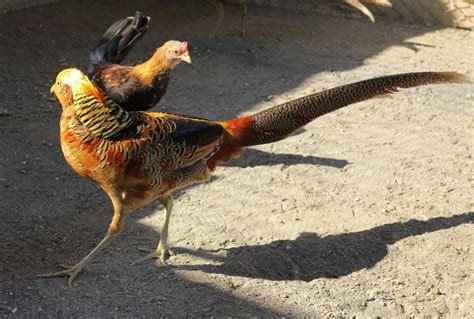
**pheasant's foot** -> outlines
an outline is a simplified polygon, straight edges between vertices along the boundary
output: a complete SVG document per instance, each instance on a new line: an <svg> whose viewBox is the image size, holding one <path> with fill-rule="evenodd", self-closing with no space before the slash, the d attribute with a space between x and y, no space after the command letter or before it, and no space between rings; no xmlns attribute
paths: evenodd
<svg viewBox="0 0 474 319"><path fill-rule="evenodd" d="M140 258L132 263L132 265L136 265L155 258L159 259L161 264L166 265L166 260L173 254L167 247L160 245L159 245L157 249L153 250L145 248L139 248L140 251L147 252L148 254L141 258Z"/></svg>
<svg viewBox="0 0 474 319"><path fill-rule="evenodd" d="M69 277L68 281L68 285L71 287L73 282L76 278L82 271L86 263L80 262L75 265L71 267L68 267L64 265L58 265L61 267L66 269L61 271L39 275L37 277L41 278L60 277Z"/></svg>
<svg viewBox="0 0 474 319"><path fill-rule="evenodd" d="M83 269L85 266L95 255L97 253L114 239L118 235L111 235L107 234L102 240L89 254L76 264L71 267L64 265L59 266L67 269L62 271L36 276L41 278L50 277L60 277L65 276L69 277L68 281L68 285L72 287L72 284L75 279Z"/></svg>
<svg viewBox="0 0 474 319"><path fill-rule="evenodd" d="M245 35L245 30L241 29L243 30L240 30L237 32L229 34L229 36L239 37L243 38Z"/></svg>

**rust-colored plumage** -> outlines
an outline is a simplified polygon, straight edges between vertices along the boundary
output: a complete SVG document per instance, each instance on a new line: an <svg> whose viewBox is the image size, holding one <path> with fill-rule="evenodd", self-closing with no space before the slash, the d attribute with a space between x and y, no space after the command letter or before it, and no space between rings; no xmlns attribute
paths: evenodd
<svg viewBox="0 0 474 319"><path fill-rule="evenodd" d="M188 43L172 40L167 42L157 49L153 55L146 61L135 66L128 66L120 64L134 44L145 34L149 27L150 17L144 15L140 12L136 12L135 16L127 17L114 22L104 34L98 44L91 52L90 57L91 63L88 69L88 75L95 84L101 89L113 100L126 110L133 111L142 111L150 109L158 103L164 95L168 86L172 71L181 61L192 63L188 50Z"/></svg>
<svg viewBox="0 0 474 319"><path fill-rule="evenodd" d="M466 80L462 75L452 72L438 72L412 73L381 77L342 86L314 94L279 105L251 116L218 122L189 116L161 113L127 112L107 96L95 91L95 87L86 76L76 69L68 69L60 73L52 90L60 100L63 110L61 117L61 146L66 159L70 166L82 176L87 177L98 183L111 199L114 207L114 213L107 235L91 253L73 267L44 276L69 276L69 285L95 254L113 240L120 232L127 216L135 210L157 198L167 208L158 249L136 262L158 257L164 264L168 250L167 243L168 227L172 204L171 193L175 190L191 184L208 180L211 171L218 165L240 155L243 149L248 146L274 142L283 139L299 128L318 117L353 103L395 92L399 89L434 83L460 83Z"/></svg>

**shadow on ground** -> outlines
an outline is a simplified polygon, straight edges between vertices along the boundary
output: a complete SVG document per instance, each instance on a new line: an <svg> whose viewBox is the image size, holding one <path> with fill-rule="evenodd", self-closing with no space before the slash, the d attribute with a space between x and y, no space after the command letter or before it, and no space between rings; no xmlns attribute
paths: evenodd
<svg viewBox="0 0 474 319"><path fill-rule="evenodd" d="M247 149L240 158L238 158L225 164L225 166L234 167L246 167L267 166L271 166L280 164L287 165L292 165L305 164L330 167L342 169L351 163L343 159L327 158L308 155L308 156L297 154L281 154L271 153L255 149Z"/></svg>
<svg viewBox="0 0 474 319"><path fill-rule="evenodd" d="M320 237L315 233L302 233L294 240L281 240L262 245L251 245L225 249L226 253L225 257L215 255L210 251L201 250L193 251L183 248L176 247L174 251L193 255L223 263L219 265L190 265L178 266L183 270L200 270L204 272L273 280L297 280L310 281L321 277L334 278L345 276L357 271L373 267L388 255L388 246L408 237L450 228L474 222L474 211L449 217L438 217L426 221L414 220L393 223L358 232Z"/></svg>
<svg viewBox="0 0 474 319"><path fill-rule="evenodd" d="M80 315L82 317L105 317L126 316L155 317L159 316L186 317L236 316L249 317L280 317L285 315L249 300L238 298L230 293L215 288L210 284L191 281L176 273L174 267L158 266L151 262L131 267L131 262L142 256L137 248L157 244L160 234L150 228L137 223L130 222L117 240L89 264L71 288L67 287L65 278L34 278L35 275L60 269L57 265L61 263L72 264L84 257L103 236L110 218L109 213L112 208L105 204L107 199L101 195L90 199L85 207L74 207L73 211L81 211L81 215L71 216L69 208L63 216L53 217L31 228L29 221L8 222L5 226L13 228L8 235L16 239L3 242L1 249L2 258L0 282L2 296L1 315L11 314L14 308L17 315L29 317L33 314L48 317L67 317ZM137 213L137 217L154 211L150 206ZM79 196L68 203L82 201Z"/></svg>

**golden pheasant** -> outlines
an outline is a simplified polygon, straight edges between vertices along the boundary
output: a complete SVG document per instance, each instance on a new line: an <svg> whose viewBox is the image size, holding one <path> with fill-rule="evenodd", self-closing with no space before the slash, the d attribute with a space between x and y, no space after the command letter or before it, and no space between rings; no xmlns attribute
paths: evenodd
<svg viewBox="0 0 474 319"><path fill-rule="evenodd" d="M168 41L156 50L149 60L135 66L126 66L120 64L133 46L145 33L149 27L150 17L144 15L140 12L136 12L134 17L130 16L113 23L103 35L97 46L91 51L90 58L91 63L88 68L88 75L96 85L124 109L132 111L142 111L150 109L158 103L164 95L167 89L173 69L182 61L191 63L188 47L188 43L172 40Z"/></svg>
<svg viewBox="0 0 474 319"><path fill-rule="evenodd" d="M87 77L77 69L68 69L61 72L52 88L62 106L60 125L61 146L67 162L79 175L94 180L109 196L115 210L106 236L91 252L74 266L59 272L43 275L43 277L69 276L69 286L87 263L119 234L128 215L138 208L156 199L164 205L166 210L160 240L156 250L136 262L140 262L156 257L164 264L168 251L168 228L172 205L172 192L187 185L208 180L211 172L217 165L236 157L248 146L269 143L284 139L295 131L318 117L353 103L395 92L400 88L439 83L460 83L466 81L463 75L452 72L433 72L401 74L371 79L323 91L282 104L250 116L219 122L182 115L159 113L129 112L123 109L91 83Z"/></svg>

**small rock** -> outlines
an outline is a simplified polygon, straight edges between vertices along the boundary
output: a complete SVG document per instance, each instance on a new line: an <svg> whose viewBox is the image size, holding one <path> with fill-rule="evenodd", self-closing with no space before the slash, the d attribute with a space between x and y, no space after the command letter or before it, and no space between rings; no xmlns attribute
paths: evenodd
<svg viewBox="0 0 474 319"><path fill-rule="evenodd" d="M272 100L274 96L273 95L269 95L264 99L267 101L268 101Z"/></svg>
<svg viewBox="0 0 474 319"><path fill-rule="evenodd" d="M42 144L43 145L45 145L51 147L53 146L53 144L45 141L43 139Z"/></svg>
<svg viewBox="0 0 474 319"><path fill-rule="evenodd" d="M375 300L375 298L378 293L375 289L372 289L367 292L367 296L366 301L371 301Z"/></svg>
<svg viewBox="0 0 474 319"><path fill-rule="evenodd" d="M1 107L0 108L0 116L10 116L11 114L11 113L8 109Z"/></svg>
<svg viewBox="0 0 474 319"><path fill-rule="evenodd" d="M439 289L440 288L434 287L432 287L429 292L431 293L429 294L436 295L441 295L441 293Z"/></svg>

